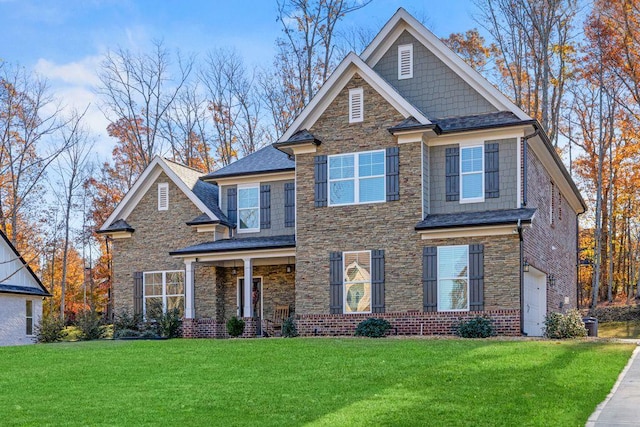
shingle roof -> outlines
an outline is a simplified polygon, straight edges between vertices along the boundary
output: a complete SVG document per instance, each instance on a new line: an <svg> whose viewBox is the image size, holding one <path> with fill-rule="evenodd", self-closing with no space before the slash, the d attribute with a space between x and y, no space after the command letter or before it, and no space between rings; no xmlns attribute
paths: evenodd
<svg viewBox="0 0 640 427"><path fill-rule="evenodd" d="M27 286L23 286L4 284L0 284L0 293L23 294L41 296L50 296L52 295L42 289Z"/></svg>
<svg viewBox="0 0 640 427"><path fill-rule="evenodd" d="M271 249L278 248L295 247L295 235L282 235L284 236L260 237L236 238L232 239L224 239L212 242L204 243L187 247L171 252L170 255L180 255L197 254L219 252L228 252L244 250Z"/></svg>
<svg viewBox="0 0 640 427"><path fill-rule="evenodd" d="M210 218L207 214L204 213L187 222L186 224L191 226L191 225L212 224L213 224L217 222Z"/></svg>
<svg viewBox="0 0 640 427"><path fill-rule="evenodd" d="M497 127L521 124L530 123L530 120L523 121L510 111L502 111L500 112L474 115L433 119L432 122L436 124L436 133L445 133Z"/></svg>
<svg viewBox="0 0 640 427"><path fill-rule="evenodd" d="M134 230L126 221L122 219L117 219L119 220L114 221L110 226L102 230L99 230L96 232L101 233L107 233L119 231L124 231L133 232Z"/></svg>
<svg viewBox="0 0 640 427"><path fill-rule="evenodd" d="M427 215L424 219L415 226L415 230L422 230L448 228L453 228L471 226L480 226L495 225L516 224L519 220L523 223L530 223L534 216L536 209L530 208L522 209L496 210L490 211L472 212L445 214L439 214Z"/></svg>
<svg viewBox="0 0 640 427"><path fill-rule="evenodd" d="M428 129L436 127L434 124L421 124L418 120L411 116L410 116L399 123L388 129L391 133L398 131L410 130L415 129Z"/></svg>
<svg viewBox="0 0 640 427"><path fill-rule="evenodd" d="M264 173L268 173L293 170L295 169L295 161L290 158L289 155L277 149L273 145L269 145L261 149L238 160L227 166L202 177L203 180L213 181L217 178Z"/></svg>
<svg viewBox="0 0 640 427"><path fill-rule="evenodd" d="M317 138L306 129L302 129L293 134L288 140L278 143L273 144L276 147L285 146L299 144L312 142L318 146L321 142Z"/></svg>

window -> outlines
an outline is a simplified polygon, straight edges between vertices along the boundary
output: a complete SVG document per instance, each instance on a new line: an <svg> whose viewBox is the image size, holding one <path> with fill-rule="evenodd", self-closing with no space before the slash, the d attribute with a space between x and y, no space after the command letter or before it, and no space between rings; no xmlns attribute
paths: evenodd
<svg viewBox="0 0 640 427"><path fill-rule="evenodd" d="M468 292L469 286L469 250L468 246L442 246L438 248L437 258L438 288L437 292L438 300L438 311L452 311L469 310Z"/></svg>
<svg viewBox="0 0 640 427"><path fill-rule="evenodd" d="M350 154L329 156L329 205L344 205L377 202L385 202L385 151L375 151Z"/></svg>
<svg viewBox="0 0 640 427"><path fill-rule="evenodd" d="M460 147L460 165L461 177L460 182L461 202L480 202L484 200L484 146L474 146L472 147Z"/></svg>
<svg viewBox="0 0 640 427"><path fill-rule="evenodd" d="M361 88L349 89L349 123L362 122L364 114L363 111L363 89Z"/></svg>
<svg viewBox="0 0 640 427"><path fill-rule="evenodd" d="M168 183L158 183L158 211L168 210L169 200L169 190Z"/></svg>
<svg viewBox="0 0 640 427"><path fill-rule="evenodd" d="M550 184L551 191L550 192L550 209L549 213L550 217L550 223L552 226L555 225L555 185L553 181L551 181Z"/></svg>
<svg viewBox="0 0 640 427"><path fill-rule="evenodd" d="M398 79L407 79L413 77L413 46L414 45L410 44L398 46Z"/></svg>
<svg viewBox="0 0 640 427"><path fill-rule="evenodd" d="M259 202L260 190L258 185L251 184L253 185L238 186L238 232L254 232L260 230L260 206Z"/></svg>
<svg viewBox="0 0 640 427"><path fill-rule="evenodd" d="M26 300L26 335L28 336L32 336L33 334L33 301L31 300Z"/></svg>
<svg viewBox="0 0 640 427"><path fill-rule="evenodd" d="M145 319L155 319L161 316L162 314L174 309L178 309L181 316L184 314L184 271L168 271L146 272L143 275L144 303L144 315Z"/></svg>
<svg viewBox="0 0 640 427"><path fill-rule="evenodd" d="M563 201L562 198L562 194L559 190L558 193L558 220L561 221L562 219L562 205Z"/></svg>
<svg viewBox="0 0 640 427"><path fill-rule="evenodd" d="M343 256L344 298L344 313L371 313L371 251L362 251L360 252L344 252Z"/></svg>

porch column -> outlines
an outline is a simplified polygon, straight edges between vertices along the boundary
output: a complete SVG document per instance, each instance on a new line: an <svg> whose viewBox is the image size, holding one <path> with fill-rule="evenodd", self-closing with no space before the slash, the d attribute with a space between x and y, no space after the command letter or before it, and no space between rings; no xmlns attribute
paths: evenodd
<svg viewBox="0 0 640 427"><path fill-rule="evenodd" d="M194 302L194 278L191 260L185 260L185 318L189 319L193 319L195 317Z"/></svg>
<svg viewBox="0 0 640 427"><path fill-rule="evenodd" d="M252 258L243 258L244 268L244 310L243 308L244 317L253 317L252 296Z"/></svg>

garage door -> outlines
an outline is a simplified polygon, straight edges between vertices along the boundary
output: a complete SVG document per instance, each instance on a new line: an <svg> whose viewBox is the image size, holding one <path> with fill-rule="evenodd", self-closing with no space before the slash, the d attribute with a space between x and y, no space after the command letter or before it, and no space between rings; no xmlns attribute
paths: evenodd
<svg viewBox="0 0 640 427"><path fill-rule="evenodd" d="M544 322L546 314L546 278L545 274L531 267L530 271L524 273L524 322L523 329L526 335L531 336L542 336L544 331Z"/></svg>

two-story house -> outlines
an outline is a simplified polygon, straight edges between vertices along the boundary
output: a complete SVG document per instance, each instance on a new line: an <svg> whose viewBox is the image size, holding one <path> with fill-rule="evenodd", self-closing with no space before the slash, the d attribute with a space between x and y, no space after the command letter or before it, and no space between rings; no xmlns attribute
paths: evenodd
<svg viewBox="0 0 640 427"><path fill-rule="evenodd" d="M268 322L277 307L287 306L295 315L299 332L305 335L352 335L357 323L371 316L387 318L399 334L450 334L457 319L485 315L494 318L499 334L541 335L545 313L577 307L576 272L577 218L586 205L542 128L463 61L406 11L400 8L361 55L349 54L278 142L208 175L198 176L194 171L158 158L154 161L100 230L113 239L115 309L128 307L146 314L150 306L184 307L184 336L223 337L225 320L235 315L246 318L248 336L269 331Z"/></svg>

